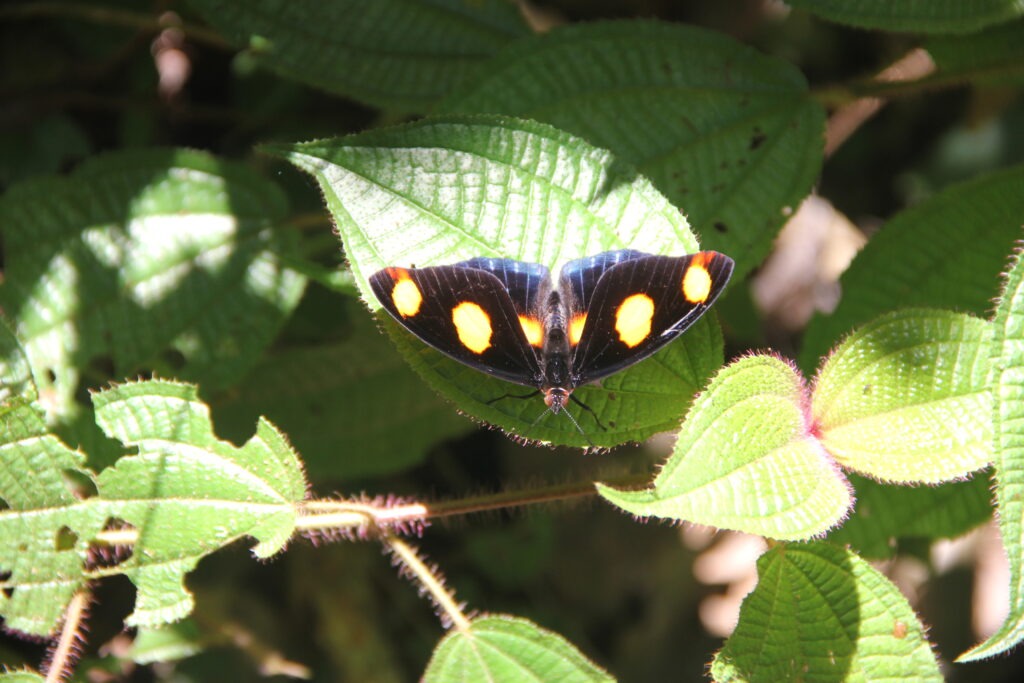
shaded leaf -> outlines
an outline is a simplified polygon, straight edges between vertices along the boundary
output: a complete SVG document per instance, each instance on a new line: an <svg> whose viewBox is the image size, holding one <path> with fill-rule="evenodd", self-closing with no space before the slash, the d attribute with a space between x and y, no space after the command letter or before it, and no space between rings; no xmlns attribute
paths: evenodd
<svg viewBox="0 0 1024 683"><path fill-rule="evenodd" d="M524 619L494 615L473 620L468 630L453 629L436 648L422 680L426 683L465 681L516 682L527 680L567 682L607 682L615 680L582 655L573 645L557 634L543 629Z"/></svg>
<svg viewBox="0 0 1024 683"><path fill-rule="evenodd" d="M38 395L28 358L18 339L4 320L0 317L0 404L14 397L20 397L30 401L35 400Z"/></svg>
<svg viewBox="0 0 1024 683"><path fill-rule="evenodd" d="M829 534L829 541L841 546L850 546L863 557L875 559L889 558L900 549L897 543L900 539L924 539L931 540L955 538L988 521L992 515L991 478L978 473L971 480L964 482L951 482L933 486L912 487L883 484L851 474L849 477L855 488L856 508L842 526Z"/></svg>
<svg viewBox="0 0 1024 683"><path fill-rule="evenodd" d="M958 478L985 466L991 459L991 397L987 384L991 323L970 316L939 310L907 309L885 315L852 333L825 362L815 383L811 410L825 448L845 467L886 481L932 483Z"/></svg>
<svg viewBox="0 0 1024 683"><path fill-rule="evenodd" d="M939 76L960 76L971 80L972 84L1019 84L1024 82L1024 19L991 27L981 32L958 36L934 36L923 44L935 62Z"/></svg>
<svg viewBox="0 0 1024 683"><path fill-rule="evenodd" d="M885 312L901 307L916 306L938 307L984 315L990 310L1005 260L1019 234L1024 207L1024 166L1018 166L951 187L892 218L860 253L841 279L843 298L830 316L815 315L807 329L799 364L806 369L815 367L841 335Z"/></svg>
<svg viewBox="0 0 1024 683"><path fill-rule="evenodd" d="M807 390L799 374L787 363L772 356L751 356L732 363L720 372L695 402L684 422L674 450L648 491L622 491L598 484L598 492L613 504L640 516L654 516L759 534L778 539L803 539L823 533L844 518L852 502L850 486L811 431L806 412Z"/></svg>
<svg viewBox="0 0 1024 683"><path fill-rule="evenodd" d="M96 380L129 376L145 368L202 381L208 391L235 381L254 363L300 298L305 280L282 263L281 254L288 251L287 235L275 229L286 208L278 188L244 168L194 151L144 150L121 152L91 159L66 178L42 178L13 187L0 201L0 224L4 225L6 268L0 303L25 346L36 381L57 416L74 413L74 397L84 373Z"/></svg>
<svg viewBox="0 0 1024 683"><path fill-rule="evenodd" d="M853 552L821 543L781 545L769 550L758 561L758 585L743 602L737 627L711 665L711 673L715 681L867 681L890 680L939 681L944 680L920 622L897 587Z"/></svg>
<svg viewBox="0 0 1024 683"><path fill-rule="evenodd" d="M993 444L995 455L996 497L1000 531L1009 560L1010 574L1009 612L1001 628L987 640L961 656L960 661L971 661L1004 652L1024 639L1024 543L1024 261L1019 250L1015 256L1002 290L994 322L994 339L991 347L993 408Z"/></svg>
<svg viewBox="0 0 1024 683"><path fill-rule="evenodd" d="M154 628L140 628L131 646L130 656L133 661L139 664L147 664L155 662L169 662L192 656L202 650L199 631L195 623L188 618L176 623Z"/></svg>
<svg viewBox="0 0 1024 683"><path fill-rule="evenodd" d="M808 98L804 76L788 62L766 56L724 35L696 27L641 21L619 21L562 27L544 35L510 44L489 63L484 73L448 98L441 107L447 111L507 114L544 121L607 148L638 167L667 198L682 209L701 236L704 246L724 252L737 261L737 278L752 269L769 250L772 240L792 209L808 194L822 162L824 115L820 106Z"/></svg>
<svg viewBox="0 0 1024 683"><path fill-rule="evenodd" d="M356 282L373 309L380 308L366 281L372 273L387 266L436 266L482 256L511 258L543 264L555 270L570 259L628 246L657 254L686 254L699 249L684 217L630 167L615 161L611 154L543 124L499 117L442 118L340 139L269 148L317 177L341 234ZM594 409L608 429L602 431L587 413L578 418L593 443L608 446L642 438L675 425L694 394L722 360L720 329L707 315L681 339L634 368L578 390L578 397ZM544 410L542 401L518 401L502 396L524 393L522 388L492 378L444 357L386 319L383 324L416 371L462 410L528 438L576 446L587 443L568 419L553 414L534 424Z"/></svg>
<svg viewBox="0 0 1024 683"><path fill-rule="evenodd" d="M515 4L499 0L415 0L375 0L369 3L362 0L248 0L242 4L230 0L188 0L200 14L239 47L248 47L257 59L280 75L373 105L411 111L425 111L505 43L530 33Z"/></svg>
<svg viewBox="0 0 1024 683"><path fill-rule="evenodd" d="M1008 20L1024 13L1024 7L1016 0L931 0L924 2L913 0L786 0L790 6L807 10L828 20L863 28L871 28L891 31L937 33L963 33L975 31L984 26Z"/></svg>
<svg viewBox="0 0 1024 683"><path fill-rule="evenodd" d="M257 415L265 415L288 434L312 478L349 478L393 472L420 462L428 450L440 440L473 430L473 423L462 417L415 375L397 352L380 337L380 333L365 310L353 303L338 306L350 310L351 330L348 337L330 345L286 349L267 356L237 388L214 406L219 432L230 438L250 432Z"/></svg>

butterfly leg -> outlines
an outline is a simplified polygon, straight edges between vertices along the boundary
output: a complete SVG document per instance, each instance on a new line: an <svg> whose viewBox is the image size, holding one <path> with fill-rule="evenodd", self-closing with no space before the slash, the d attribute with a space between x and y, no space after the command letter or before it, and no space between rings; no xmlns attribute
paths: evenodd
<svg viewBox="0 0 1024 683"><path fill-rule="evenodd" d="M575 394L570 394L568 398L591 414L594 418L596 423L602 430L606 430L607 428L599 419L596 412L589 406L576 397Z"/></svg>
<svg viewBox="0 0 1024 683"><path fill-rule="evenodd" d="M500 400L508 398L521 399L525 399L533 397L541 393L540 390L534 390L525 394L515 394L507 393L485 402L486 405L490 405Z"/></svg>

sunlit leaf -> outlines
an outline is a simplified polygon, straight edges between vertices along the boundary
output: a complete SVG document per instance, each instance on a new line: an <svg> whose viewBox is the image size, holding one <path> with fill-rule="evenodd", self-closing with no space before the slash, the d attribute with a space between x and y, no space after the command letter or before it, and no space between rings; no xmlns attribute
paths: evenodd
<svg viewBox="0 0 1024 683"><path fill-rule="evenodd" d="M711 674L716 682L845 681L911 680L939 682L943 679L921 623L897 587L855 553L822 543L780 545L770 550L758 560L758 585L743 602L737 627L711 665Z"/></svg>
<svg viewBox="0 0 1024 683"><path fill-rule="evenodd" d="M987 465L991 459L991 396L987 386L991 325L986 321L949 311L909 309L885 315L857 330L839 346L823 366L815 384L811 410L825 448L844 466L887 482L932 483L960 478Z"/></svg>
<svg viewBox="0 0 1024 683"><path fill-rule="evenodd" d="M422 680L426 683L486 681L493 683L518 683L522 681L556 681L568 683L606 683L615 680L582 655L574 646L559 635L541 628L525 619L497 615L479 618L472 621L468 630L452 630L436 648Z"/></svg>
<svg viewBox="0 0 1024 683"><path fill-rule="evenodd" d="M366 281L373 272L388 266L435 266L481 256L513 258L542 264L557 270L565 261L611 249L629 247L657 254L687 254L699 249L685 219L649 183L609 153L543 124L499 117L442 118L340 139L269 148L317 177L339 229L355 278L371 308L380 308ZM706 316L677 341L641 365L576 391L579 398L594 410L606 428L599 427L589 413L578 413L578 419L590 440L599 445L614 445L672 428L722 357L720 332L712 316ZM528 438L580 446L589 443L564 416L550 415L534 425L544 409L543 402L501 397L523 393L522 387L502 382L450 360L426 346L387 319L384 324L407 359L428 383L466 412Z"/></svg>
<svg viewBox="0 0 1024 683"><path fill-rule="evenodd" d="M797 371L782 360L769 356L750 356L725 367L696 400L681 429L675 448L648 491L621 491L599 484L599 493L614 504L637 515L659 517L743 531L779 539L803 539L822 534L841 520L852 503L849 485L810 429L806 414L807 390Z"/></svg>

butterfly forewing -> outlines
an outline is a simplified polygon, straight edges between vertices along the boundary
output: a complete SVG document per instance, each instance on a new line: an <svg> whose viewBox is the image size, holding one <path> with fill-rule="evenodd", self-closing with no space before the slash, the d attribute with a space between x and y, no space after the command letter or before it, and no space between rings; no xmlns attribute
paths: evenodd
<svg viewBox="0 0 1024 683"><path fill-rule="evenodd" d="M572 361L577 384L598 380L621 370L655 353L691 326L711 305L724 288L733 269L733 261L721 253L706 251L681 257L643 255L622 260L605 269L589 294L582 299L589 302L586 317Z"/></svg>
<svg viewBox="0 0 1024 683"><path fill-rule="evenodd" d="M386 310L404 327L424 342L452 358L481 371L511 382L534 386L540 373L537 355L527 340L517 309L504 283L491 272L463 264L423 268L385 268L370 277L371 288Z"/></svg>

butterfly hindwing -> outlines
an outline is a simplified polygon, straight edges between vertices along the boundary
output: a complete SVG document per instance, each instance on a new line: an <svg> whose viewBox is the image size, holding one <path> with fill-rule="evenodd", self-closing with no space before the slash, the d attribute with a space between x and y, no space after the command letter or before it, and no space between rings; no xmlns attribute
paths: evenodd
<svg viewBox="0 0 1024 683"><path fill-rule="evenodd" d="M642 255L621 260L604 269L586 300L585 319L573 357L572 366L579 384L601 379L652 355L681 334L707 310L724 288L732 272L734 261L719 252L706 251L681 257Z"/></svg>
<svg viewBox="0 0 1024 683"><path fill-rule="evenodd" d="M424 342L448 356L483 372L514 383L535 386L540 369L537 355L528 341L515 306L505 285L493 272L463 264L422 268L386 268L370 276L371 289L387 311L404 327Z"/></svg>
<svg viewBox="0 0 1024 683"><path fill-rule="evenodd" d="M569 300L576 311L584 311L589 310L596 286L602 275L610 268L622 262L651 256L649 254L634 250L625 249L604 252L592 256L570 261L563 266L560 273L560 290L569 294Z"/></svg>

